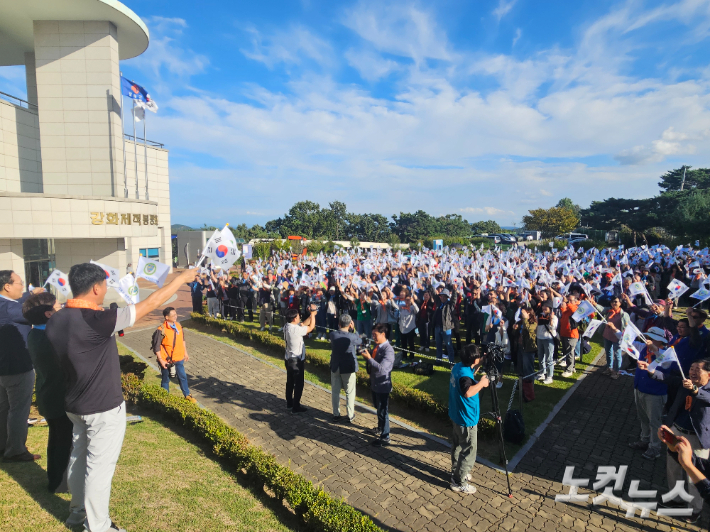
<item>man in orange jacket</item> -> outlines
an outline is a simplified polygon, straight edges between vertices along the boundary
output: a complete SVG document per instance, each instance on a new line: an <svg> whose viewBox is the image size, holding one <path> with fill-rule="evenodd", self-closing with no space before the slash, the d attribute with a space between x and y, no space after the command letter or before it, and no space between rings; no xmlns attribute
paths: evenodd
<svg viewBox="0 0 710 532"><path fill-rule="evenodd" d="M566 296L560 307L561 313L559 323L559 332L563 354L566 365L566 370L562 373L562 377L572 377L575 372L575 349L576 345L579 340L579 332L575 323L573 329L570 319L577 309L579 304L579 300L575 292Z"/></svg>
<svg viewBox="0 0 710 532"><path fill-rule="evenodd" d="M161 369L161 386L169 392L170 374L171 364L175 367L176 373L181 390L186 399L193 403L197 403L190 393L183 362L189 361L183 329L177 321L177 313L173 307L166 307L163 312L165 322L158 327L159 334L155 335L153 348Z"/></svg>

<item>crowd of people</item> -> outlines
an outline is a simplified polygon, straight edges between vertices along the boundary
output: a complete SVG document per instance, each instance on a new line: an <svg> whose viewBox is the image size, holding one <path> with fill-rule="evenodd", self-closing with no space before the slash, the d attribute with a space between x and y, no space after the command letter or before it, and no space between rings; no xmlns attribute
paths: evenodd
<svg viewBox="0 0 710 532"><path fill-rule="evenodd" d="M329 255L294 257L275 254L267 260L245 261L235 276L218 268L187 269L141 303L107 310L102 307L107 288L105 270L93 264L74 265L68 275L74 296L63 307L44 289L25 292L21 278L12 271L0 271L0 340L6 348L0 356L0 444L5 461L34 461L39 457L26 449L27 417L34 387L39 410L49 423L48 476L50 492L68 488L72 495L68 525L83 524L90 531L120 530L108 517L110 485L126 427L115 334L166 301L184 283L189 283L195 312L203 312L203 297L211 316L251 322L257 312L262 330L274 331L276 319L285 339L286 407L295 415L308 410L301 403L304 384L306 336L330 342L333 423L352 423L355 415L355 377L361 356L370 375L372 402L377 411L377 426L371 429L376 447L390 444L389 401L394 370L417 358L451 366L449 413L452 423L452 491L475 493L471 472L475 462L481 390L503 382L477 373L490 343L503 348L507 362L498 367L521 378L525 398L533 400L535 379L545 386L553 382L556 363L565 366L561 378L574 378L577 358L588 350L595 315L600 318L607 365L604 374L615 380L634 365L634 398L642 433L630 446L651 461L659 457L662 444L668 445L667 475L670 488L677 480L696 478L710 447L710 364L705 311L697 307L710 297L706 269L710 264L708 249L644 247L628 249L492 249L473 248L411 251L342 250ZM189 360L184 334L173 308L166 308L151 345L161 369L164 389L175 375L186 400L193 401L183 363ZM691 521L698 518L706 488L689 483L688 490L694 495ZM642 341L632 348L623 339L632 326ZM688 308L685 319L673 317L680 300ZM657 365L673 347L676 362ZM345 415L341 415L340 389L346 392ZM689 461L685 447L689 447L695 458ZM578 314L582 308L592 308L592 313Z"/></svg>
<svg viewBox="0 0 710 532"><path fill-rule="evenodd" d="M702 399L704 389L692 379L701 373L710 340L704 323L708 315L700 308L708 298L706 269L710 266L709 250L686 247L644 246L632 248L536 250L522 247L506 251L471 248L400 252L364 250L345 250L329 255L293 257L277 255L245 265L238 278L230 278L224 271L197 272L191 285L194 311L202 312L204 292L210 315L249 321L258 311L262 330L271 329L277 313L289 347L295 344L302 363L286 362L290 380L302 379L305 347L289 341L292 323L308 319L308 326L299 329L299 335L332 342L333 360L341 359L347 345L352 359L361 343L375 345L375 351L393 351L390 365L384 364L386 372L399 367L409 359L425 359L432 348L438 361L453 365L458 355L462 361L454 367L470 367L471 355L464 346L496 344L504 348L508 371L521 377L526 400L534 399L533 382L552 385L556 363L564 367L561 378L574 378L577 359L591 348L584 333L594 317L603 321L599 334L606 352L605 376L617 381L624 370L639 366L634 375L635 402L642 430L639 439L629 445L651 461L658 458L664 440L656 436L665 418L674 432L685 435L699 458L710 445L694 439L691 434L703 430L710 421L695 425L682 409L679 420L669 418L680 390L696 386ZM355 361L343 372L335 362L332 368L334 389L354 390ZM624 348L622 335L631 324L641 333L640 358ZM383 421L373 432L389 441L386 400L376 396L373 383L373 400ZM648 365L668 347L673 347L679 362L648 371ZM596 312L578 320L572 319L581 303L587 301ZM669 460L668 483L679 476L678 461ZM672 314L679 303L690 308L686 318L676 319ZM461 436L461 416L452 411L455 439ZM465 475L452 479L452 488L466 486ZM299 390L288 408L302 409ZM692 406L705 412L710 403L702 400ZM368 350L362 349L369 366L379 370L380 362L371 365ZM342 419L334 398L334 420ZM457 404L453 395L449 407ZM691 519L697 519L697 506Z"/></svg>

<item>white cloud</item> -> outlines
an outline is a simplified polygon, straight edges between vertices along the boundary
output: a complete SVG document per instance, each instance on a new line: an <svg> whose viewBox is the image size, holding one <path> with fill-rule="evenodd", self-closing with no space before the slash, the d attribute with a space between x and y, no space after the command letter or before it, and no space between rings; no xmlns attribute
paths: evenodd
<svg viewBox="0 0 710 532"><path fill-rule="evenodd" d="M385 4L377 2L362 2L347 13L343 23L379 51L413 59L416 63L426 59L453 60L456 54L452 52L445 32L437 25L433 14L420 9L412 4Z"/></svg>
<svg viewBox="0 0 710 532"><path fill-rule="evenodd" d="M510 12L513 8L517 2L517 0L499 0L498 5L493 11L492 13L499 21Z"/></svg>
<svg viewBox="0 0 710 532"><path fill-rule="evenodd" d="M371 51L366 51L350 49L345 52L344 56L350 65L357 70L362 78L368 81L377 81L385 77L394 71L400 69L400 65L395 61L383 58L378 54Z"/></svg>
<svg viewBox="0 0 710 532"><path fill-rule="evenodd" d="M632 76L628 67L641 44L626 27L656 24L637 4L626 4L585 27L576 46L569 49L553 47L524 56L461 52L454 49L432 15L410 5L389 7L360 3L343 22L363 39L345 50L344 59L369 82L391 77L394 96L377 97L364 86L337 81L337 66L315 72L311 69L290 78L286 91L249 84L236 102L209 94L174 96L164 103L168 111L151 122L151 135L179 153L204 154L224 162L230 169L180 168L171 170L181 182L217 184L225 195L234 194L228 209L244 212L266 203L275 213L283 213L295 200L308 199L324 204L335 199L345 200L352 211L389 213L423 208L432 212L469 212L493 217L508 224L531 208L552 206L565 195L584 207L592 200L608 197L646 197L656 192L658 178L680 154L692 166L707 164L699 155L710 151L710 76L682 80ZM313 61L323 66L338 56L332 44L304 29L300 39L292 28L265 38L256 29L257 43L246 53L272 67ZM698 10L688 21L690 34L705 23ZM190 204L208 206L211 200L192 196L186 188ZM471 79L485 77L487 90L475 90ZM445 66L430 66L428 59L442 59ZM592 162L569 162L577 158L597 158Z"/></svg>
<svg viewBox="0 0 710 532"><path fill-rule="evenodd" d="M144 19L151 33L151 39L149 47L145 53L130 61L131 65L146 72L155 78L160 78L164 76L174 76L184 78L202 72L210 64L207 57L180 46L180 37L188 26L186 21L180 18L148 17Z"/></svg>
<svg viewBox="0 0 710 532"><path fill-rule="evenodd" d="M493 207L481 207L483 208L475 207L467 207L459 209L460 213L461 212L476 214L484 214L488 216L504 216L512 215L515 213L513 211L505 210Z"/></svg>
<svg viewBox="0 0 710 532"><path fill-rule="evenodd" d="M684 155L696 153L696 145L685 142L692 139L685 133L676 132L673 127L670 127L663 132L660 139L655 140L648 146L634 146L633 148L624 150L615 156L614 158L622 164L642 164L650 162L662 162L667 156L683 154ZM709 135L705 132L695 138L699 140Z"/></svg>
<svg viewBox="0 0 710 532"><path fill-rule="evenodd" d="M296 25L286 30L278 30L269 35L264 35L253 27L246 30L251 36L251 50L243 48L239 50L247 58L264 63L268 68L272 69L279 64L300 64L305 57L323 65L329 65L333 63L332 54L332 49L329 43L318 37L304 27Z"/></svg>
<svg viewBox="0 0 710 532"><path fill-rule="evenodd" d="M521 37L522 35L522 29L517 27L515 35L512 42L512 47L514 47Z"/></svg>

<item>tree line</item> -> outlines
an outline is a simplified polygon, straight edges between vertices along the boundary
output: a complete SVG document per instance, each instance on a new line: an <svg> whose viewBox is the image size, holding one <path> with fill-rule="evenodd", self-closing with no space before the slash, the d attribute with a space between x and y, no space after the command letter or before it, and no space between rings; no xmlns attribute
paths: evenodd
<svg viewBox="0 0 710 532"><path fill-rule="evenodd" d="M710 169L706 168L693 169L688 165L662 174L658 185L661 191L651 198L639 199L609 198L602 201L593 201L588 209L583 209L580 213L583 225L598 229L626 231L655 242L672 236L684 239L706 241L710 235Z"/></svg>
<svg viewBox="0 0 710 532"><path fill-rule="evenodd" d="M362 214L349 212L345 203L338 201L330 202L327 207L321 207L318 203L310 201L301 201L294 204L284 216L267 222L264 226L257 224L250 227L243 223L231 228L236 237L246 240L264 238L286 238L290 235L325 241L346 241L357 240L363 242L412 243L434 237L455 237L466 238L483 233L499 233L503 231L498 223L492 220L470 223L459 214L451 214L435 217L421 210L411 213L401 213L392 216L391 220L380 214L366 213ZM212 228L206 226L201 229L208 230Z"/></svg>

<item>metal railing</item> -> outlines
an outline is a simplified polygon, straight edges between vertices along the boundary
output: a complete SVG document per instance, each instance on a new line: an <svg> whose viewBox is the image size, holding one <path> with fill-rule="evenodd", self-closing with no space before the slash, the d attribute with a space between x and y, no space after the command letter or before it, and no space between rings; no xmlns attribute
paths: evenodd
<svg viewBox="0 0 710 532"><path fill-rule="evenodd" d="M9 99L15 100L21 103L18 107L24 107L21 105L23 102L24 103L26 108L28 108L33 107L36 111L37 107L38 106L27 101L12 95L0 91L0 95L1 95L6 98L2 98L4 99L11 98ZM10 103L15 103L11 101Z"/></svg>
<svg viewBox="0 0 710 532"><path fill-rule="evenodd" d="M164 148L164 144L153 141L147 138L146 143L150 146ZM125 138L132 141L134 140L134 136L129 134L124 133ZM143 139L139 138L138 137L137 141L139 144L143 143Z"/></svg>

